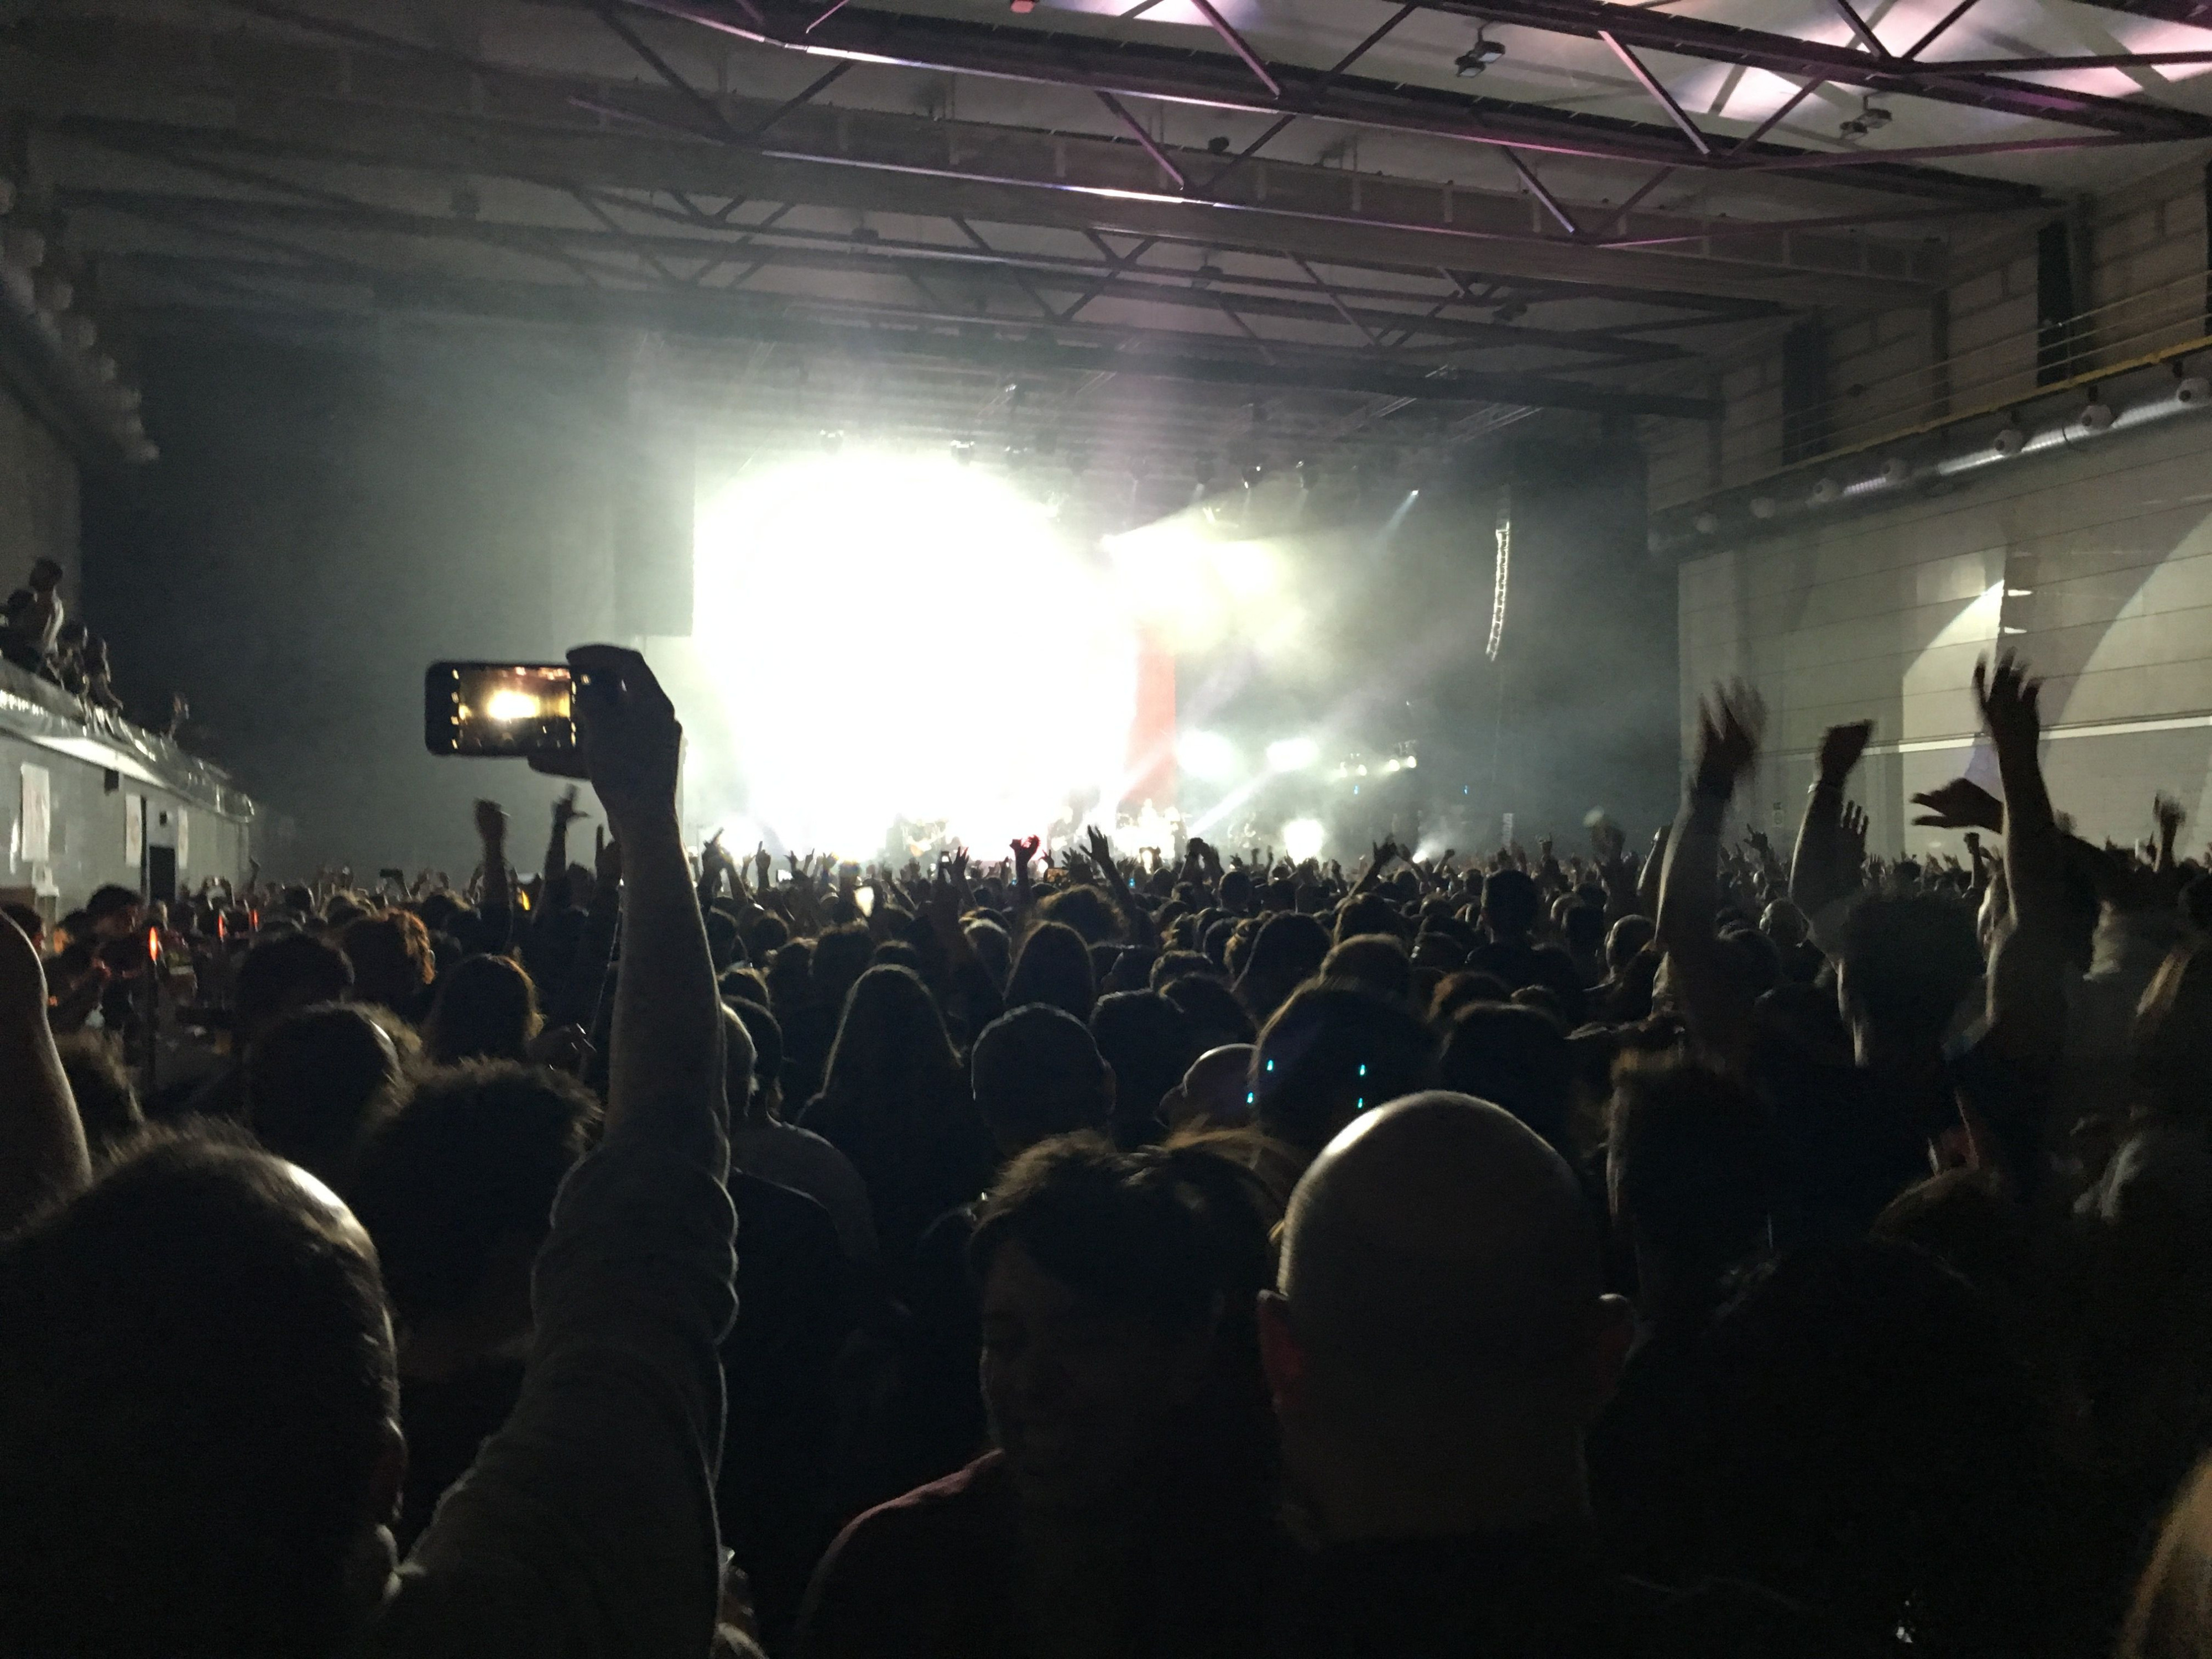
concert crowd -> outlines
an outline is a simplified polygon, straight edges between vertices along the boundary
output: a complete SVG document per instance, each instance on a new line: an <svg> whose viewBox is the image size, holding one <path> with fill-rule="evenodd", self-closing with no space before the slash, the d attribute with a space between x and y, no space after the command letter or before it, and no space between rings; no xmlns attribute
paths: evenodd
<svg viewBox="0 0 2212 1659"><path fill-rule="evenodd" d="M1730 828L1763 735L1756 696L1724 686L1705 703L1679 815L1642 850L1604 822L1582 843L1305 862L1196 839L1126 857L1106 832L877 866L685 845L678 822L678 715L639 656L578 650L578 781L538 837L482 801L472 877L212 883L167 905L105 887L54 923L21 909L0 926L0 1655L33 1659L337 1659L337 1656L774 1656L775 1659L1427 1659L1435 1656L2212 1656L2212 878L2162 797L2136 848L2077 839L2044 783L2037 683L2008 656L1974 677L2002 796L1963 778L1917 800L1920 823L1966 832L1966 860L1883 855L1850 793L1871 726L1831 729L1793 846ZM179 1066L177 1032L210 1033L204 1064Z"/></svg>

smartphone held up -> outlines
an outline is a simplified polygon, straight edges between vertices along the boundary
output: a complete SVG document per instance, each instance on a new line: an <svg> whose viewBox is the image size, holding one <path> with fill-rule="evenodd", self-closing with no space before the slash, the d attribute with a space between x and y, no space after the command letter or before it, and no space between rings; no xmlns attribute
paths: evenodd
<svg viewBox="0 0 2212 1659"><path fill-rule="evenodd" d="M426 744L432 754L445 756L523 757L572 754L576 744L574 714L574 674L568 665L443 661L432 664L425 677L424 708Z"/></svg>

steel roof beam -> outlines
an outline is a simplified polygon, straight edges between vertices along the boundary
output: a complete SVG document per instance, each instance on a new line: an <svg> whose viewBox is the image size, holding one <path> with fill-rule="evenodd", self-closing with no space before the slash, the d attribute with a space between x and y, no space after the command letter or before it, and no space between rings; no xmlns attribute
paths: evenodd
<svg viewBox="0 0 2212 1659"><path fill-rule="evenodd" d="M621 252L647 263L664 282L698 287L698 278L678 276L662 261L698 258L720 264L740 255L761 265L906 277L924 272L988 274L1027 294L1055 320L1068 320L1036 297L1036 290L1090 291L1118 299L1217 312L1224 297L1248 314L1309 322L1349 320L1364 330L1409 327L1414 334L1489 349L1542 349L1628 362L1656 362L1692 356L1680 348L1601 333L1528 327L1366 306L1352 308L1351 301L1383 293L1322 283L1308 265L1302 293L1318 284L1328 302L1235 291L1242 278L1224 278L1219 289L1121 276L1091 266L1018 260L981 246L988 259L959 259L960 249L932 250L939 257L918 257L915 244L853 244L794 247L761 243L757 238L789 234L732 224L733 238L657 234L629 229L606 216L605 204L631 206L619 198L582 195L605 232L482 220L458 221L336 199L296 204L63 186L54 199L68 211L179 214L225 225L390 235L492 246L534 258L557 258ZM1413 305L1431 296L1411 293L1389 296ZM217 176L237 176L237 169L215 168ZM1456 292L1445 303L1465 302Z"/></svg>
<svg viewBox="0 0 2212 1659"><path fill-rule="evenodd" d="M1784 76L1815 75L1834 82L2081 126L2139 142L2184 141L2212 137L2212 117L2130 99L2107 97L1939 64L1899 63L1845 46L1809 41L1706 19L1598 0L1414 0L1426 9L1596 40L1608 34L1632 47L1754 68Z"/></svg>
<svg viewBox="0 0 2212 1659"><path fill-rule="evenodd" d="M1647 164L1727 165L1722 157L1684 157L1678 135L1668 126L1553 110L1532 104L1276 64L1271 67L1284 92L1272 98L1234 61L1165 46L904 13L878 13L850 4L811 36L788 0L758 0L770 27L762 30L719 0L625 0L625 3L763 46L910 68L1074 88L1263 116L1292 115L1533 152ZM1865 157L1838 184L1911 194L2020 201L2039 197L2033 187ZM1822 153L1762 143L1753 153L1771 161ZM1477 7L1451 0L1415 0L1424 9L1484 15ZM1632 8L1599 6L1601 13L1648 16ZM1643 44L1625 23L1616 32L1632 45ZM264 0L229 0L265 13ZM1844 58L1864 64L1864 55L1845 50Z"/></svg>
<svg viewBox="0 0 2212 1659"><path fill-rule="evenodd" d="M890 307L824 303L822 316L797 315L788 303L660 288L614 290L568 284L377 273L325 272L320 278L371 290L380 302L400 309L440 311L568 325L652 326L673 333L788 343L831 356L938 361L1022 372L1095 373L1200 384L1371 393L1426 402L1509 402L1528 405L1701 420L1718 413L1713 399L1622 390L1538 374L1419 368L1267 342L1271 362L1249 351L1190 350L1183 340L1116 331L1115 341L1089 345L1039 337L1051 327L1040 320L1019 337L977 337L973 317L948 317ZM268 275L292 281L317 281L315 271L270 265Z"/></svg>

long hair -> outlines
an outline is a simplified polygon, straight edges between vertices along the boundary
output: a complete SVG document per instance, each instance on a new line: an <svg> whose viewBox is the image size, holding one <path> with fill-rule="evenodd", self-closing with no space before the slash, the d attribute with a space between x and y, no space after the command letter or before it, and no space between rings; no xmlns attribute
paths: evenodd
<svg viewBox="0 0 2212 1659"><path fill-rule="evenodd" d="M878 965L862 973L848 994L828 1064L820 1098L835 1112L871 1118L887 1113L896 1101L929 1101L945 1090L958 1091L960 1064L933 997L918 975L902 966Z"/></svg>

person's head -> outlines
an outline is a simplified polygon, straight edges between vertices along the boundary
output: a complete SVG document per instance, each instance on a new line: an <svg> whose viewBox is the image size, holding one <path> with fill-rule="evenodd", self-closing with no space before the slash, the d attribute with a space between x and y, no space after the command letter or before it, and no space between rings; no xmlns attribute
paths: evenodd
<svg viewBox="0 0 2212 1659"><path fill-rule="evenodd" d="M2167 1516L2150 1560L2136 1588L2118 1649L2119 1659L2203 1659L2212 1651L2212 1456L2198 1463Z"/></svg>
<svg viewBox="0 0 2212 1659"><path fill-rule="evenodd" d="M722 1003L725 1100L732 1121L742 1121L750 1112L757 1091L757 1056L747 1023L727 1002Z"/></svg>
<svg viewBox="0 0 2212 1659"><path fill-rule="evenodd" d="M1212 975L1217 971L1214 964L1201 952L1172 948L1164 951L1152 961L1148 975L1149 988L1163 992L1176 981L1194 974Z"/></svg>
<svg viewBox="0 0 2212 1659"><path fill-rule="evenodd" d="M1605 960L1609 976L1616 980L1625 977L1632 963L1656 938L1656 927L1652 919L1640 915L1628 915L1615 921L1606 937Z"/></svg>
<svg viewBox="0 0 2212 1659"><path fill-rule="evenodd" d="M1261 1181L1237 1159L1204 1142L1121 1152L1100 1134L1078 1134L1047 1140L1017 1158L991 1192L969 1246L969 1261L981 1288L982 1387L992 1425L1023 1507L1036 1514L1073 1517L1127 1515L1163 1485L1192 1490L1169 1449L1179 1445L1188 1457L1261 1456L1265 1425L1253 1330L1255 1301L1273 1272L1269 1231L1276 1209Z"/></svg>
<svg viewBox="0 0 2212 1659"><path fill-rule="evenodd" d="M519 1348L532 1328L531 1272L549 1230L555 1196L564 1176L586 1150L598 1120L598 1101L583 1085L567 1075L507 1062L475 1061L426 1075L368 1145L347 1195L374 1243L398 1330L401 1369L411 1375L445 1376Z"/></svg>
<svg viewBox="0 0 2212 1659"><path fill-rule="evenodd" d="M303 933L293 933L256 942L240 965L234 987L234 1053L242 1057L258 1038L286 1013L308 1006L341 1000L352 984L352 969L344 955L333 945Z"/></svg>
<svg viewBox="0 0 2212 1659"><path fill-rule="evenodd" d="M59 564L52 559L42 557L34 562L27 579L27 586L33 595L43 596L50 594L58 587L64 574Z"/></svg>
<svg viewBox="0 0 2212 1659"><path fill-rule="evenodd" d="M744 950L737 919L720 908L711 908L705 913L704 924L708 941L710 956L717 975L732 966L741 958Z"/></svg>
<svg viewBox="0 0 2212 1659"><path fill-rule="evenodd" d="M352 967L356 1000L384 1006L405 1015L416 1012L437 970L428 931L419 917L398 908L351 921L339 937L340 946Z"/></svg>
<svg viewBox="0 0 2212 1659"><path fill-rule="evenodd" d="M144 902L137 890L113 884L98 887L88 900L83 912L93 934L101 939L114 939L127 937L137 928Z"/></svg>
<svg viewBox="0 0 2212 1659"><path fill-rule="evenodd" d="M1950 1021L1984 969L1972 915L1955 900L1933 896L1863 897L1848 914L1836 965L1838 1000L1862 1065L1926 1053L1940 1045Z"/></svg>
<svg viewBox="0 0 2212 1659"><path fill-rule="evenodd" d="M1060 1008L1081 1023L1088 1021L1096 994L1091 959L1087 945L1077 931L1066 924L1047 921L1036 927L1021 944L1006 983L1006 1003L1012 1008L1038 1002Z"/></svg>
<svg viewBox="0 0 2212 1659"><path fill-rule="evenodd" d="M1060 1008L1033 1003L1013 1010L986 1026L976 1040L972 1058L973 1086L977 1111L1003 1158L1010 1158L1050 1137L1085 1130L1104 1132L1109 1128L1116 1097L1117 1079L1087 1029Z"/></svg>
<svg viewBox="0 0 2212 1659"><path fill-rule="evenodd" d="M886 965L868 969L852 987L827 1065L822 1093L833 1100L885 1109L957 1081L958 1063L936 1002L919 976L905 967Z"/></svg>
<svg viewBox="0 0 2212 1659"><path fill-rule="evenodd" d="M1483 882L1480 920L1493 939L1502 941L1523 940L1542 915L1542 899L1533 878L1524 871L1509 868L1491 872Z"/></svg>
<svg viewBox="0 0 2212 1659"><path fill-rule="evenodd" d="M306 1169L335 1189L343 1190L361 1147L380 1121L394 1109L403 1079L403 1064L391 1036L365 1009L344 1003L313 1006L285 1016L266 1030L248 1051L245 1070L248 1126L267 1150Z"/></svg>
<svg viewBox="0 0 2212 1659"><path fill-rule="evenodd" d="M393 1559L388 1532L404 1468L392 1337L374 1254L358 1222L321 1182L230 1134L155 1135L98 1175L90 1188L0 1243L0 1627L10 1652L118 1656L329 1654L378 1605Z"/></svg>
<svg viewBox="0 0 2212 1659"><path fill-rule="evenodd" d="M1316 918L1291 913L1273 915L1259 927L1237 984L1237 994L1255 1021L1266 1021L1298 986L1319 972L1330 948L1330 936Z"/></svg>
<svg viewBox="0 0 2212 1659"><path fill-rule="evenodd" d="M1096 945L1114 940L1120 930L1120 917L1110 899L1097 887L1087 884L1065 888L1047 896L1038 905L1038 914L1047 921L1073 927L1087 945Z"/></svg>
<svg viewBox="0 0 2212 1659"><path fill-rule="evenodd" d="M1251 1124L1251 1071L1255 1049L1249 1043L1224 1045L1209 1049L1194 1060L1177 1084L1163 1099L1159 1114L1170 1130L1243 1129Z"/></svg>
<svg viewBox="0 0 2212 1659"><path fill-rule="evenodd" d="M1226 983L1211 973L1183 975L1161 988L1161 994L1182 1012L1190 1024L1194 1043L1201 1049L1226 1044L1249 1043L1255 1035L1255 1024Z"/></svg>
<svg viewBox="0 0 2212 1659"><path fill-rule="evenodd" d="M994 985L1003 988L1012 968L1012 942L1004 926L988 917L971 916L963 922L963 933Z"/></svg>
<svg viewBox="0 0 2212 1659"><path fill-rule="evenodd" d="M1613 1389L1632 1332L1626 1304L1604 1294L1600 1237L1572 1172L1553 1150L1504 1109L1463 1096L1425 1092L1364 1114L1322 1151L1297 1185L1283 1228L1278 1291L1261 1307L1261 1346L1291 1478L1324 1536L1339 1540L1498 1530L1570 1520L1586 1504L1580 1441Z"/></svg>
<svg viewBox="0 0 2212 1659"><path fill-rule="evenodd" d="M1093 1010L1091 1032L1117 1082L1113 1133L1117 1144L1127 1148L1159 1137L1161 1102L1182 1078L1199 1052L1189 1018L1176 1005L1153 990L1133 990L1102 995Z"/></svg>
<svg viewBox="0 0 2212 1659"><path fill-rule="evenodd" d="M752 1056L752 1091L749 1103L731 1096L729 1107L734 1116L749 1109L755 1117L774 1114L781 1105L781 1079L787 1055L781 1024L764 1002L728 999L724 1005L744 1027Z"/></svg>
<svg viewBox="0 0 2212 1659"><path fill-rule="evenodd" d="M868 968L876 945L866 926L853 924L828 930L816 939L811 957L812 991L819 999L831 1008L842 1008L853 986Z"/></svg>
<svg viewBox="0 0 2212 1659"><path fill-rule="evenodd" d="M1767 904L1760 918L1760 931L1780 949L1794 950L1806 942L1810 932L1807 918L1796 904L1786 899L1776 899Z"/></svg>
<svg viewBox="0 0 2212 1659"><path fill-rule="evenodd" d="M1328 952L1319 971L1323 977L1363 984L1383 995L1405 1000L1411 998L1412 965L1408 950L1401 937L1395 933L1379 933L1343 938Z"/></svg>
<svg viewBox="0 0 2212 1659"><path fill-rule="evenodd" d="M18 927L34 947L42 947L45 942L46 920L40 913L31 906L14 902L0 904L0 912Z"/></svg>
<svg viewBox="0 0 2212 1659"><path fill-rule="evenodd" d="M1432 1077L1437 1047L1428 1029L1405 1005L1362 987L1321 981L1300 988L1260 1032L1252 1069L1253 1121L1267 1136L1311 1157L1360 1113L1427 1086Z"/></svg>
<svg viewBox="0 0 2212 1659"><path fill-rule="evenodd" d="M118 1037L109 1032L82 1030L57 1038L56 1047L95 1163L118 1151L144 1123L141 1105Z"/></svg>
<svg viewBox="0 0 2212 1659"><path fill-rule="evenodd" d="M542 1024L534 984L520 963L506 956L480 955L462 960L442 980L424 1027L425 1050L434 1064L448 1065L471 1059L523 1060Z"/></svg>
<svg viewBox="0 0 2212 1659"><path fill-rule="evenodd" d="M1334 920L1334 941L1340 943L1357 938L1378 934L1402 936L1407 926L1395 904L1382 894L1370 892L1348 898L1338 907Z"/></svg>
<svg viewBox="0 0 2212 1659"><path fill-rule="evenodd" d="M1607 936L1605 913L1601 907L1577 902L1566 905L1561 914L1561 933L1566 947L1580 969L1583 964L1595 964L1601 959Z"/></svg>
<svg viewBox="0 0 2212 1659"><path fill-rule="evenodd" d="M1728 1270L1767 1247L1773 1155L1765 1113L1750 1092L1721 1072L1675 1057L1631 1055L1617 1063L1609 1115L1607 1172L1609 1205L1616 1228L1633 1253L1646 1316L1703 1304Z"/></svg>
<svg viewBox="0 0 2212 1659"><path fill-rule="evenodd" d="M1571 1127L1573 1066L1567 1039L1557 1021L1536 1008L1512 1004L1474 1003L1452 1017L1439 1058L1438 1081L1443 1088L1501 1105L1566 1158L1577 1156Z"/></svg>

